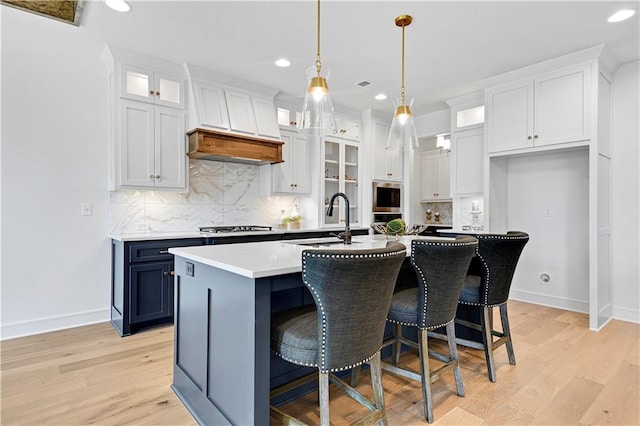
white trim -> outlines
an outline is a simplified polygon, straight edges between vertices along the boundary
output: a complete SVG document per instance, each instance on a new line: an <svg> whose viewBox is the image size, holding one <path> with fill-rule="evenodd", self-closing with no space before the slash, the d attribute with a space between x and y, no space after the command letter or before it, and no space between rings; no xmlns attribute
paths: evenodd
<svg viewBox="0 0 640 426"><path fill-rule="evenodd" d="M52 317L0 325L0 340L4 340L32 335L76 327L103 322L110 320L110 310L107 308L102 309Z"/></svg>
<svg viewBox="0 0 640 426"><path fill-rule="evenodd" d="M613 319L629 322L636 323L640 323L640 311L636 309L632 309L624 307L613 306L613 310L612 315Z"/></svg>
<svg viewBox="0 0 640 426"><path fill-rule="evenodd" d="M588 314L589 312L589 302L587 301L568 298L521 290L516 290L512 288L510 292L509 299L532 303L545 306L583 313Z"/></svg>

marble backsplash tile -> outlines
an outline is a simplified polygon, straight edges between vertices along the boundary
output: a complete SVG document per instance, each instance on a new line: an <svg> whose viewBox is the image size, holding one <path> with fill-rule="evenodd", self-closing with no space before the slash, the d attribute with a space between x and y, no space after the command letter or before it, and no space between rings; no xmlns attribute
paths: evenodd
<svg viewBox="0 0 640 426"><path fill-rule="evenodd" d="M428 202L421 204L423 211L423 223L432 224L439 224L448 225L452 224L453 208L452 202ZM436 222L436 212L440 213L440 220ZM431 211L430 217L427 216L427 210Z"/></svg>
<svg viewBox="0 0 640 426"><path fill-rule="evenodd" d="M262 225L273 226L278 220L282 210L290 211L294 204L299 204L299 198L292 196L260 196L260 175L258 166L201 160L189 160L189 193L179 193L164 191L118 190L110 193L109 232L113 234L127 234L145 232L194 232L201 226L240 225Z"/></svg>

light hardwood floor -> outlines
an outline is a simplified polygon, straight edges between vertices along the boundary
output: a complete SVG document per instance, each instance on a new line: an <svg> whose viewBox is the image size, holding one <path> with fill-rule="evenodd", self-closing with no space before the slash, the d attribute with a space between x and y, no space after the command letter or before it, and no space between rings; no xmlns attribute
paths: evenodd
<svg viewBox="0 0 640 426"><path fill-rule="evenodd" d="M589 331L587 315L513 301L508 307L518 365L509 366L504 348L496 352L497 384L487 381L483 352L459 347L466 397L456 397L452 374L447 375L433 384L436 424L450 425L475 424L599 424L640 425L640 325L614 320L598 333ZM173 327L162 327L121 339L108 323L93 325L1 342L1 392L0 425L195 425L195 421L171 390ZM419 383L382 373L389 425L424 425ZM346 424L363 413L363 409L331 386L331 417L334 424ZM313 424L318 423L319 415L315 393L281 407L285 411ZM364 374L358 389L371 396L368 374ZM418 367L416 354L404 353L400 361Z"/></svg>

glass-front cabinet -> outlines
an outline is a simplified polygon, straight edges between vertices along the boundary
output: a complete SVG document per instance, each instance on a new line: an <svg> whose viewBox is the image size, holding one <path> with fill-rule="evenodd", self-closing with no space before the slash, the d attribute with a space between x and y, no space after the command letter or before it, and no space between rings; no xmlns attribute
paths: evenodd
<svg viewBox="0 0 640 426"><path fill-rule="evenodd" d="M327 216L326 211L329 206L329 202L333 194L341 192L349 198L349 219L351 227L360 225L360 211L359 207L361 199L359 182L360 172L359 143L327 137L323 142L322 148L323 168L323 183L321 187L323 203L321 205L323 209L320 215L322 227L341 227L345 225L346 217L345 200L341 197L337 197L334 201L334 207L333 216Z"/></svg>

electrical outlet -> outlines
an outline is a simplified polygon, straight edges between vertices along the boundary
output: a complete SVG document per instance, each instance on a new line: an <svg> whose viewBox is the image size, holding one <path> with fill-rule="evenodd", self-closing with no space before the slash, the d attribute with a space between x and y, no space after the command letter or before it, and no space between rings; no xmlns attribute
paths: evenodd
<svg viewBox="0 0 640 426"><path fill-rule="evenodd" d="M90 203L82 203L82 216L91 216L92 214L92 204Z"/></svg>
<svg viewBox="0 0 640 426"><path fill-rule="evenodd" d="M194 264L190 262L186 262L186 275L189 276L193 277L194 275Z"/></svg>
<svg viewBox="0 0 640 426"><path fill-rule="evenodd" d="M549 208L545 208L544 211L544 216L547 217L551 217L551 210Z"/></svg>

